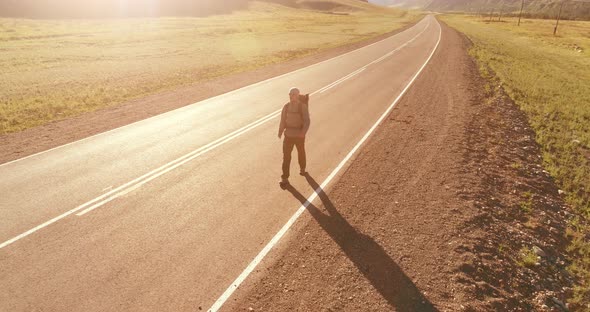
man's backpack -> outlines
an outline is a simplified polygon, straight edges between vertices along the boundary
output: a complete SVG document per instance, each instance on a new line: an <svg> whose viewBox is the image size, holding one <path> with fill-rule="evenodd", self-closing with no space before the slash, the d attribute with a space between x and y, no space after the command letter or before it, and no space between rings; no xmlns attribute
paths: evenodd
<svg viewBox="0 0 590 312"><path fill-rule="evenodd" d="M308 105L309 103L309 94L304 94L306 95L299 95L299 102L305 104L303 105Z"/></svg>
<svg viewBox="0 0 590 312"><path fill-rule="evenodd" d="M299 95L299 102L297 106L297 110L292 112L290 107L287 107L285 124L287 128L291 128L300 129L303 127L303 117L302 110L304 105L308 106L309 102L309 94L304 95Z"/></svg>

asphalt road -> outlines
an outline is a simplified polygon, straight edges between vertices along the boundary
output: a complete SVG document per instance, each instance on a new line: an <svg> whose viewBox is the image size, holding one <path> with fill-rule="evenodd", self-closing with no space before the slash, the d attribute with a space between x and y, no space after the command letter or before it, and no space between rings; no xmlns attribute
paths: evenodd
<svg viewBox="0 0 590 312"><path fill-rule="evenodd" d="M0 166L0 311L111 311L115 310L192 311L209 308L302 205L279 187L282 142L276 137L279 111L287 101L289 87L297 86L304 93L312 93L310 102L311 126L307 139L308 169L318 181L324 181L402 92L430 57L440 38L440 26L433 16L428 16L411 28L384 40L326 61L77 142ZM298 169L294 150L291 183L298 189L313 192L303 177L296 175Z"/></svg>

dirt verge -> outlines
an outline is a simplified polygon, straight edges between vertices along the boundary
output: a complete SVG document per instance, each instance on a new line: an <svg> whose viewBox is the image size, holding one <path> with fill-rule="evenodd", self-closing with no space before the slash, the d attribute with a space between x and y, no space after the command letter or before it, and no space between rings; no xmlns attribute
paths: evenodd
<svg viewBox="0 0 590 312"><path fill-rule="evenodd" d="M51 123L16 133L0 135L0 164L75 141L141 120L224 93L282 74L325 60L383 39L411 27L413 24L368 40L335 48L310 56L245 72L179 88L171 91L161 92L147 97L126 102L122 104Z"/></svg>
<svg viewBox="0 0 590 312"><path fill-rule="evenodd" d="M467 53L469 42L465 37L443 24L443 39L431 62L406 95L367 143L339 181L320 196L320 204L309 206L308 211L277 247L226 303L225 310L268 311L499 311L566 310L565 300L573 281L565 269L565 231L568 212L552 181L541 167L540 153L523 113L504 95L498 86L488 93L484 92L487 82L480 77L475 63ZM297 189L290 189L294 201L305 202L305 197ZM312 172L306 179L314 187L318 187Z"/></svg>

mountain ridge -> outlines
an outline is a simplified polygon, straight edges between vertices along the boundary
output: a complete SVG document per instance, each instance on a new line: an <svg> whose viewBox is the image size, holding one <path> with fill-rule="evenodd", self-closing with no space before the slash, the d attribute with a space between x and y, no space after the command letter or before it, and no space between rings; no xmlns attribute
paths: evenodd
<svg viewBox="0 0 590 312"><path fill-rule="evenodd" d="M520 0L415 0L370 0L371 3L388 6L392 6L410 9L416 9L443 12L457 12L480 13L488 14L493 10L498 13L501 9L507 15L514 15L519 13L522 1ZM558 14L562 2L564 3L561 17L564 19L571 19L590 20L590 1L586 0L568 1L542 0L524 0L523 16L531 18L555 18Z"/></svg>

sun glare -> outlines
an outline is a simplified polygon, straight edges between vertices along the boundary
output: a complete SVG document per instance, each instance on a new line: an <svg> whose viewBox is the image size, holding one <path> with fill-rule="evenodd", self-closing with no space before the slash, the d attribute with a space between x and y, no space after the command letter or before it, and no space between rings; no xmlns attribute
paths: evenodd
<svg viewBox="0 0 590 312"><path fill-rule="evenodd" d="M243 8L247 6L248 0L132 0L53 0L49 1L31 0L7 1L0 1L0 16L5 17L40 18L114 18L137 17L182 16L202 16L228 12L232 10Z"/></svg>

